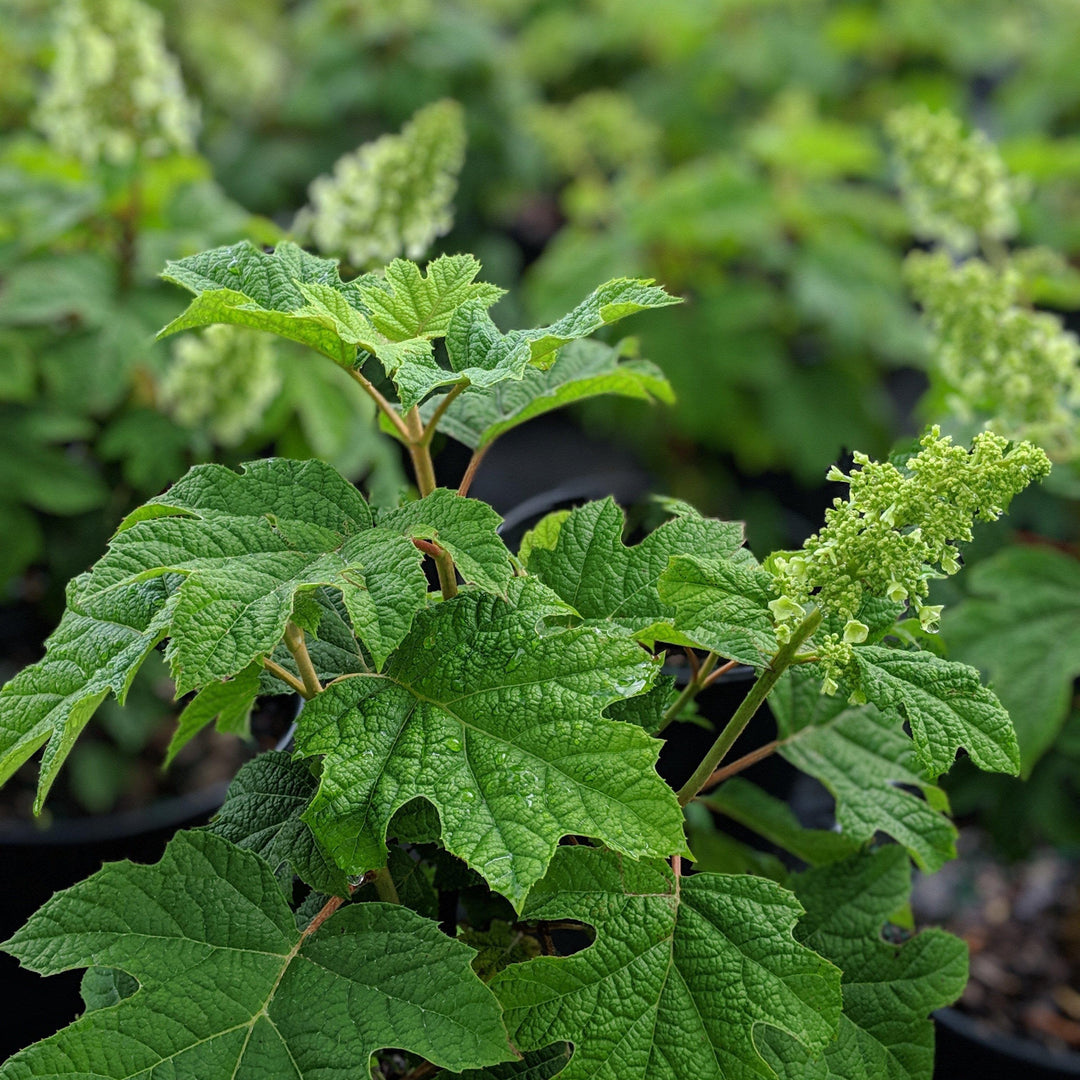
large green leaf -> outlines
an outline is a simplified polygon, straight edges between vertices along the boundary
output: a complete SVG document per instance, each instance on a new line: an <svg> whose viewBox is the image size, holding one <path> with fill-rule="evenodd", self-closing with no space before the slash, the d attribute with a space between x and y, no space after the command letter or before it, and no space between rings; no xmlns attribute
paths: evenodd
<svg viewBox="0 0 1080 1080"><path fill-rule="evenodd" d="M6 781L38 748L44 745L34 812L39 812L62 764L91 715L110 692L122 701L137 671L148 654L165 635L175 600L171 581L163 578L137 584L95 606L93 615L71 600L60 624L47 640L45 658L23 670L0 689L0 784Z"/></svg>
<svg viewBox="0 0 1080 1080"><path fill-rule="evenodd" d="M919 760L932 778L950 769L959 748L964 747L973 762L983 770L1017 775L1020 767L1019 747L1009 716L994 693L982 685L977 669L941 658L929 652L898 650L874 644L856 648L853 652L861 689L868 700L882 709L899 715L909 723Z"/></svg>
<svg viewBox="0 0 1080 1080"><path fill-rule="evenodd" d="M650 644L657 640L707 649L723 657L759 668L778 648L769 602L772 598L771 576L749 560L680 555L673 558L658 582L659 597L673 613L669 621L658 622L638 636Z"/></svg>
<svg viewBox="0 0 1080 1080"><path fill-rule="evenodd" d="M670 404L674 403L674 395L668 382L658 368L644 360L627 358L621 350L597 341L579 340L564 346L551 368L526 367L519 380L502 382L497 387L479 388L475 385L450 404L438 423L439 430L475 450L485 448L507 431L539 415L594 396L610 394L651 402L655 400ZM421 409L425 419L429 418L442 399L435 396Z"/></svg>
<svg viewBox="0 0 1080 1080"><path fill-rule="evenodd" d="M1080 560L1049 547L1017 546L1003 550L964 573L972 597L946 610L943 626L944 636L952 654L986 673L1015 726L1025 777L1052 743L1067 718L1075 680L1080 674Z"/></svg>
<svg viewBox="0 0 1080 1080"><path fill-rule="evenodd" d="M387 823L398 808L419 795L433 803L442 818L442 842L518 906L544 871L562 835L590 835L633 857L685 851L680 813L673 795L654 770L660 744L636 726L605 719L600 714L606 705L649 688L657 666L636 644L589 627L545 629L545 619L564 619L571 609L534 579L512 580L505 600L467 593L422 612L382 676L357 676L331 685L302 711L297 737L298 753L324 756L320 789L306 817L321 840L347 872L360 872L383 864Z"/></svg>
<svg viewBox="0 0 1080 1080"><path fill-rule="evenodd" d="M512 1041L522 1050L536 1049L563 1037L575 1046L571 1062L560 1075L564 1080L736 1080L773 1075L760 1054L761 1039L769 1028L784 1031L813 1054L820 1053L835 1034L840 1005L839 970L794 939L791 932L802 909L793 895L770 881L748 875L699 874L676 881L666 863L633 863L610 852L580 847L561 847L546 878L533 891L522 917L539 920L577 919L596 928L596 942L578 954L564 958L546 957L508 967L490 983L503 1005Z"/></svg>
<svg viewBox="0 0 1080 1080"><path fill-rule="evenodd" d="M670 518L637 544L629 547L624 543L625 515L611 497L579 507L547 528L539 526L522 550L526 569L555 591L589 622L606 622L630 636L675 616L675 608L662 600L657 585L673 557L691 552L706 552L721 559L744 561L752 558L743 546L742 523L707 519L690 512Z"/></svg>
<svg viewBox="0 0 1080 1080"><path fill-rule="evenodd" d="M306 883L324 895L348 896L347 877L319 845L302 817L317 789L318 782L306 764L286 753L266 751L244 765L230 784L226 800L208 828L238 846L253 850L277 870L285 865Z"/></svg>
<svg viewBox="0 0 1080 1080"><path fill-rule="evenodd" d="M521 1060L501 1064L484 1069L470 1070L458 1074L440 1073L434 1080L451 1080L452 1075L464 1080L553 1080L568 1063L570 1048L564 1043L555 1043L548 1047L525 1054Z"/></svg>
<svg viewBox="0 0 1080 1080"><path fill-rule="evenodd" d="M247 464L240 475L218 465L197 466L167 492L127 517L106 554L78 583L75 595L83 603L93 603L138 581L167 573L183 574L170 626L170 657L179 693L231 675L274 651L299 600L321 584L340 590L357 636L367 646L379 668L408 631L415 613L426 601L427 587L419 553L407 535L415 528L408 515L426 525L424 502L399 520L373 527L370 509L353 486L325 463L270 459ZM462 502L450 527L457 524L466 564L486 568L493 545L505 552L495 534L494 515L474 502ZM444 497L434 499L432 521L446 520ZM468 562L475 541L480 557Z"/></svg>
<svg viewBox="0 0 1080 1080"><path fill-rule="evenodd" d="M179 833L155 866L110 863L89 879L53 897L4 947L26 966L45 975L90 965L118 968L139 981L139 991L110 1007L94 1009L54 1036L12 1057L0 1070L3 1080L48 1076L127 1080L151 1076L198 1077L202 1080L350 1077L366 1074L372 1052L385 1047L405 1048L445 1067L458 1069L511 1059L495 998L469 968L472 950L440 933L436 925L401 906L377 903L345 906L312 933L300 933L267 862L209 832ZM425 959L419 966L401 959L420 953Z"/></svg>
<svg viewBox="0 0 1080 1080"><path fill-rule="evenodd" d="M943 812L949 810L945 793L929 781L897 719L884 714L872 706L848 706L843 697L822 695L819 691L820 681L812 674L795 668L779 683L768 701L777 720L780 754L800 770L820 781L836 798L836 818L844 834L859 844L870 840L878 831L891 836L904 845L920 865L933 871L955 856L956 830Z"/></svg>
<svg viewBox="0 0 1080 1080"><path fill-rule="evenodd" d="M837 1040L826 1047L824 1055L815 1058L793 1039L773 1029L764 1032L764 1054L782 1080L931 1080L934 1062L934 1031L927 1014L954 1001L963 990L967 977L967 949L962 941L938 929L929 929L898 945L881 937L882 925L908 901L911 870L901 848L887 847L793 877L789 883L807 911L795 930L798 940L841 967L843 1006Z"/></svg>

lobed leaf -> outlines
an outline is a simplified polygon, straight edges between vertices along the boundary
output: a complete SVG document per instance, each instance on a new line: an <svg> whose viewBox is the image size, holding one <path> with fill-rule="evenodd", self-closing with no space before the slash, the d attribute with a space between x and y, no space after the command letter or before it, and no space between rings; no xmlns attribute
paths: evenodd
<svg viewBox="0 0 1080 1080"><path fill-rule="evenodd" d="M587 834L633 857L685 851L680 813L672 793L655 772L659 744L638 727L602 718L604 706L649 688L657 665L636 644L589 627L545 629L546 619L564 618L570 609L539 583L529 578L512 580L505 600L468 592L422 612L382 676L361 676L336 682L303 709L297 736L298 754L324 755L320 789L305 819L344 869L354 874L384 864L386 828L395 810L419 795L432 802L441 817L443 842L519 908L531 886L542 876L562 835Z"/></svg>
<svg viewBox="0 0 1080 1080"><path fill-rule="evenodd" d="M921 867L933 871L955 856L956 830L945 815L949 804L945 793L928 781L909 738L904 734L897 720L871 706L849 707L841 696L820 695L817 677L795 668L777 686L769 700L777 720L780 754L797 768L821 782L836 799L836 818L844 834L860 845L881 831L899 841Z"/></svg>
<svg viewBox="0 0 1080 1080"><path fill-rule="evenodd" d="M765 1030L782 1030L813 1054L819 1054L835 1035L840 1006L840 971L791 936L802 909L794 896L773 883L753 876L698 874L676 881L666 863L626 861L613 853L584 847L562 847L558 851L546 878L535 887L522 916L531 920L575 919L595 927L596 941L582 952L565 958L545 957L507 968L490 983L503 1006L512 1041L523 1051L542 1047L561 1037L575 1046L562 1080L682 1080L686 1077L721 1080L772 1076L760 1052Z"/></svg>
<svg viewBox="0 0 1080 1080"><path fill-rule="evenodd" d="M451 403L439 421L438 430L475 450L483 449L504 433L539 415L594 396L610 394L651 402L655 400L670 404L674 402L673 391L659 369L646 361L626 357L621 350L596 341L580 340L565 345L549 369L526 367L519 380L501 382L497 387L471 388ZM422 406L422 415L428 420L442 399L436 396ZM516 369L517 356L511 354Z"/></svg>
<svg viewBox="0 0 1080 1080"><path fill-rule="evenodd" d="M116 967L139 981L139 991L111 1006L94 1009L55 1035L15 1055L0 1067L1 1080L48 1075L124 1080L151 1075L197 1076L202 1080L256 1080L263 1077L353 1077L367 1072L372 1053L384 1047L402 1047L446 1068L457 1069L511 1059L495 998L468 966L472 950L442 934L433 923L400 906L378 903L350 905L336 912L313 933L300 933L267 862L208 831L179 833L155 866L109 863L90 878L55 896L3 946L26 966L45 975L83 966ZM401 961L419 952L425 959L420 967Z"/></svg>
<svg viewBox="0 0 1080 1080"><path fill-rule="evenodd" d="M323 850L302 818L318 787L318 782L306 764L287 753L270 751L259 755L240 769L231 783L224 803L207 828L239 847L252 850L268 862L275 872L286 866L309 886L326 895L348 896L348 878Z"/></svg>
<svg viewBox="0 0 1080 1080"><path fill-rule="evenodd" d="M216 720L218 732L246 736L249 732L250 714L260 689L262 665L256 662L249 665L231 679L209 683L201 689L182 711L177 721L177 728L167 750L164 764L167 768L186 744L203 728Z"/></svg>
<svg viewBox="0 0 1080 1080"><path fill-rule="evenodd" d="M658 582L659 597L674 613L670 620L654 624L637 636L650 645L658 640L707 649L723 657L760 668L768 657L777 651L777 639L768 603L772 599L771 576L750 561L682 555L673 558Z"/></svg>
<svg viewBox="0 0 1080 1080"><path fill-rule="evenodd" d="M743 562L753 558L743 546L742 523L703 518L695 513L681 513L661 525L634 546L624 544L625 515L611 497L576 508L549 528L543 521L522 547L525 568L552 589L589 622L606 623L628 635L641 634L654 624L674 617L676 608L661 598L659 586L672 559L689 552L706 552L720 559Z"/></svg>
<svg viewBox="0 0 1080 1080"><path fill-rule="evenodd" d="M764 1032L763 1053L781 1080L931 1080L934 1063L934 1028L927 1014L956 1000L967 981L967 948L961 940L938 929L928 929L901 944L886 941L881 936L882 925L907 902L910 890L910 867L901 848L886 847L792 877L790 884L806 912L796 928L796 938L842 969L843 1010L836 1039L816 1059L792 1038L772 1028Z"/></svg>
<svg viewBox="0 0 1080 1080"><path fill-rule="evenodd" d="M974 763L983 770L1017 775L1020 768L1019 746L1009 716L994 693L982 685L977 669L921 651L906 651L873 645L853 649L853 661L859 675L860 688L868 700L883 710L896 713L909 723L919 760L932 778L950 769L959 748L964 747Z"/></svg>

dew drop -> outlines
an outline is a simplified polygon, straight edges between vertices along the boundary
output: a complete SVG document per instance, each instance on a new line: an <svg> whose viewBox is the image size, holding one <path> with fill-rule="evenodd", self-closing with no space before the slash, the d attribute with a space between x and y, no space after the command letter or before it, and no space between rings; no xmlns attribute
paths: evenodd
<svg viewBox="0 0 1080 1080"><path fill-rule="evenodd" d="M476 794L473 790L466 788L461 791L460 796L463 801L467 802L471 802L475 800Z"/></svg>
<svg viewBox="0 0 1080 1080"><path fill-rule="evenodd" d="M430 635L424 639L423 644L423 648L430 649L436 646L436 635Z"/></svg>
<svg viewBox="0 0 1080 1080"><path fill-rule="evenodd" d="M452 737L446 740L446 747L452 752L456 753L460 751L462 747L461 741L457 737Z"/></svg>

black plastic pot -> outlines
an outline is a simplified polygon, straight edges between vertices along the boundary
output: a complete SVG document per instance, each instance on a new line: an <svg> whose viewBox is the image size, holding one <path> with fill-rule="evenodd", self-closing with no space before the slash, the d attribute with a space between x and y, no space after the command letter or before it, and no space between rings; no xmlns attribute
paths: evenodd
<svg viewBox="0 0 1080 1080"><path fill-rule="evenodd" d="M934 1014L936 1030L935 1080L1023 1080L1063 1080L1080 1076L1080 1053L1055 1053L1033 1041L1000 1032L984 1022L975 1019L954 1008L945 1008Z"/></svg>

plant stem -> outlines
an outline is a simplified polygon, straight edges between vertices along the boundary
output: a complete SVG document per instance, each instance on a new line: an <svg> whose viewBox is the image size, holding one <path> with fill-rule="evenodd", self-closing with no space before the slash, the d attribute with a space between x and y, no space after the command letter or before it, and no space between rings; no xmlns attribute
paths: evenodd
<svg viewBox="0 0 1080 1080"><path fill-rule="evenodd" d="M691 662L695 665L692 677L676 699L663 715L662 722L656 733L660 732L677 719L681 712L706 684L706 680L719 659L718 654L710 652L700 664L696 664L696 660Z"/></svg>
<svg viewBox="0 0 1080 1080"><path fill-rule="evenodd" d="M406 416L406 425L409 451L419 492L422 498L434 491L437 485L429 444L430 440L425 441L425 432L419 414L418 408L414 407ZM458 591L453 561L448 552L440 548L440 554L433 556L435 560L440 588L444 600L456 596Z"/></svg>
<svg viewBox="0 0 1080 1080"><path fill-rule="evenodd" d="M798 649L806 639L811 636L820 624L822 616L820 610L814 609L798 626L790 639L774 656L769 666L761 673L751 689L690 778L678 792L678 800L681 806L687 805L708 781L728 751L748 724L783 673L792 662Z"/></svg>
<svg viewBox="0 0 1080 1080"><path fill-rule="evenodd" d="M424 445L430 445L439 423L449 406L466 387L466 383L459 383L450 390L436 408L423 431L422 440Z"/></svg>
<svg viewBox="0 0 1080 1080"><path fill-rule="evenodd" d="M718 769L706 780L701 789L703 791L716 785L756 763L772 755L780 746L779 740L772 741L746 754L735 761Z"/></svg>
<svg viewBox="0 0 1080 1080"><path fill-rule="evenodd" d="M368 394L375 402L378 407L388 418L404 441L408 442L410 437L408 428L394 407L361 372L352 368L346 368L348 373Z"/></svg>
<svg viewBox="0 0 1080 1080"><path fill-rule="evenodd" d="M379 899L389 903L400 904L400 899L388 868L384 866L376 871L373 880Z"/></svg>
<svg viewBox="0 0 1080 1080"><path fill-rule="evenodd" d="M295 659L304 689L304 696L309 700L321 692L323 688L319 680L307 649L303 630L290 621L286 627L284 639L287 647Z"/></svg>
<svg viewBox="0 0 1080 1080"><path fill-rule="evenodd" d="M479 466L491 444L488 444L483 447L475 451L470 459L464 475L458 489L458 495L463 497L466 496Z"/></svg>
<svg viewBox="0 0 1080 1080"><path fill-rule="evenodd" d="M303 939L316 932L325 921L340 908L344 901L343 897L335 897L330 898L324 906L314 917L302 933L301 938Z"/></svg>
<svg viewBox="0 0 1080 1080"><path fill-rule="evenodd" d="M263 664L266 670L285 683L306 699L310 699L303 682L286 669L269 658L263 658Z"/></svg>

